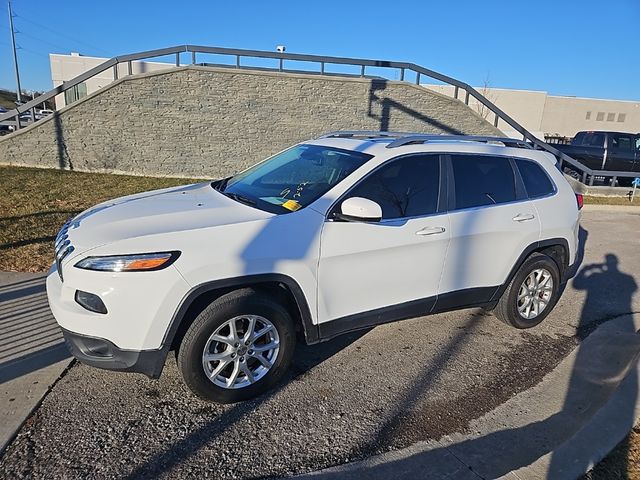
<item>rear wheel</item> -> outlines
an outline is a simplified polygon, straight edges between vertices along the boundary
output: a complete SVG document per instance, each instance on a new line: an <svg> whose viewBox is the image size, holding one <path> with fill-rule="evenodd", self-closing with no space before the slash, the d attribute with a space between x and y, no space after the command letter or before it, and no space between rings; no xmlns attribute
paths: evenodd
<svg viewBox="0 0 640 480"><path fill-rule="evenodd" d="M534 327L543 321L553 308L558 300L560 288L560 273L556 262L549 256L539 253L533 253L521 266L504 292L493 312L500 320L512 326L522 329Z"/></svg>
<svg viewBox="0 0 640 480"><path fill-rule="evenodd" d="M262 394L274 385L287 371L295 346L295 334L292 320L287 310L267 295L252 289L243 289L225 295L212 302L194 321L187 331L178 351L178 366L187 385L199 398L220 403L230 403L246 400Z"/></svg>

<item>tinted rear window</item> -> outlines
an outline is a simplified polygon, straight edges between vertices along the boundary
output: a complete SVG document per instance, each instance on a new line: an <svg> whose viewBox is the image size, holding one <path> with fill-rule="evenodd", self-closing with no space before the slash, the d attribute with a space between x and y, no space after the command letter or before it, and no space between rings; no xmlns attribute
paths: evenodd
<svg viewBox="0 0 640 480"><path fill-rule="evenodd" d="M535 198L548 195L554 192L554 187L550 179L540 166L534 162L525 160L517 159L516 162L517 166L522 178L529 198Z"/></svg>
<svg viewBox="0 0 640 480"><path fill-rule="evenodd" d="M514 173L508 158L502 157L467 155L451 155L455 187L455 208L459 209L504 203L516 200Z"/></svg>

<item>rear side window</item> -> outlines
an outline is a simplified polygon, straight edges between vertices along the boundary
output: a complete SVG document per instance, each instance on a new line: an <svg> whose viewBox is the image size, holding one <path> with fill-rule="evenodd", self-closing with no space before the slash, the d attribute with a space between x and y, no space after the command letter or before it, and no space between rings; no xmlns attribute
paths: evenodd
<svg viewBox="0 0 640 480"><path fill-rule="evenodd" d="M536 198L548 195L554 193L554 186L547 175L539 165L534 162L520 159L516 159L516 164L522 178L529 198Z"/></svg>
<svg viewBox="0 0 640 480"><path fill-rule="evenodd" d="M390 219L428 215L437 212L440 179L439 155L412 155L392 160L364 179L349 193L348 197L362 197L376 202L382 207L382 219Z"/></svg>
<svg viewBox="0 0 640 480"><path fill-rule="evenodd" d="M455 188L455 209L459 209L492 205L509 202L516 200L515 183L514 173L508 158L502 157L467 155L451 155Z"/></svg>
<svg viewBox="0 0 640 480"><path fill-rule="evenodd" d="M624 151L632 151L633 140L631 136L626 135L622 135L612 134L611 137L612 143L612 147L617 148Z"/></svg>

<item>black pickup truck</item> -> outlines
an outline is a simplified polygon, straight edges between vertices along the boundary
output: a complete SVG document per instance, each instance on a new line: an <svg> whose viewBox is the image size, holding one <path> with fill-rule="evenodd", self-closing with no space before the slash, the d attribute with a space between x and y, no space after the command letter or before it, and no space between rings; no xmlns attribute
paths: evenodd
<svg viewBox="0 0 640 480"><path fill-rule="evenodd" d="M602 170L632 172L640 172L640 134L617 132L593 131L584 131L577 133L570 144L566 145L558 144L553 146L559 150L593 170ZM619 185L630 185L633 178L618 178Z"/></svg>

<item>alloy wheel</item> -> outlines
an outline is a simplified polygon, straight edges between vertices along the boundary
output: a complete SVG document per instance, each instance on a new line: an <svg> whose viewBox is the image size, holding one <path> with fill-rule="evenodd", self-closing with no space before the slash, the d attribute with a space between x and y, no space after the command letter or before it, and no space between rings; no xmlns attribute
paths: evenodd
<svg viewBox="0 0 640 480"><path fill-rule="evenodd" d="M215 385L228 389L239 389L253 384L265 376L273 366L278 356L280 345L279 333L273 323L263 317L255 315L244 315L234 317L221 325L207 340L202 356L202 363L207 376Z"/></svg>
<svg viewBox="0 0 640 480"><path fill-rule="evenodd" d="M541 268L533 271L527 276L519 288L517 300L517 306L519 314L524 318L528 320L532 320L541 314L548 305L551 299L553 291L553 277L547 269Z"/></svg>

